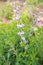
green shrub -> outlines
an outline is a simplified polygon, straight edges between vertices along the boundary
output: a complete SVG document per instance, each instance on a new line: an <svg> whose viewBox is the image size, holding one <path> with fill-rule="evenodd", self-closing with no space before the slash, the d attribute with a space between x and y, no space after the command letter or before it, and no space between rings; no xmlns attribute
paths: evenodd
<svg viewBox="0 0 43 65"><path fill-rule="evenodd" d="M11 25L7 24L4 24L0 25L0 65L39 65L43 65L43 63L41 64L41 63L43 60L43 28L41 29L37 29L39 30L35 31L32 29L32 25L30 28L31 23L30 22L29 27L27 23L27 26L26 26L20 30L17 28L17 24L21 21L17 21L10 24ZM21 31L24 30L25 32L24 37L29 41L25 44L23 41L20 45L21 40L22 40L20 36L18 34L19 31ZM26 25L26 24L25 23L25 25Z"/></svg>
<svg viewBox="0 0 43 65"><path fill-rule="evenodd" d="M13 15L13 10L12 12L13 8L9 5L4 9L4 17L8 19L12 19Z"/></svg>
<svg viewBox="0 0 43 65"><path fill-rule="evenodd" d="M29 16L28 11L26 11L22 13L20 21L12 21L12 23L8 24L4 23L6 24L0 24L0 65L43 65L43 26L42 28L38 28L38 30L34 31L33 26L32 28L32 24L30 20L30 14ZM23 35L25 38L27 42L26 44L25 41L22 40L20 34L19 36L18 33L18 32L22 32L20 31L24 31L24 35ZM22 24L22 22L25 26L22 28L17 28L17 24ZM6 8L4 12L7 11L9 12L9 8L8 6L8 11ZM6 16L10 17L7 15L9 15L8 12ZM21 42L22 41L22 44Z"/></svg>

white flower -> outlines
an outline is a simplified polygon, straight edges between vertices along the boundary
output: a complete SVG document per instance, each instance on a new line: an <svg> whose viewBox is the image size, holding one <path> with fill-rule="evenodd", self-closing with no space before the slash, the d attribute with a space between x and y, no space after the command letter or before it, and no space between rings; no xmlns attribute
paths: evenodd
<svg viewBox="0 0 43 65"><path fill-rule="evenodd" d="M25 40L25 37L21 36L21 39L24 40Z"/></svg>
<svg viewBox="0 0 43 65"><path fill-rule="evenodd" d="M19 31L18 35L23 35L24 33L24 31L20 32Z"/></svg>
<svg viewBox="0 0 43 65"><path fill-rule="evenodd" d="M40 22L40 18L37 18L37 21Z"/></svg>
<svg viewBox="0 0 43 65"><path fill-rule="evenodd" d="M22 37L21 35L21 38L25 44L26 43L28 42L23 35Z"/></svg>
<svg viewBox="0 0 43 65"><path fill-rule="evenodd" d="M15 9L12 11L17 12L17 10Z"/></svg>
<svg viewBox="0 0 43 65"><path fill-rule="evenodd" d="M18 7L15 7L13 11L15 12L19 12L18 11L20 7L21 6L16 6Z"/></svg>
<svg viewBox="0 0 43 65"><path fill-rule="evenodd" d="M28 43L28 40L23 41L26 43Z"/></svg>
<svg viewBox="0 0 43 65"><path fill-rule="evenodd" d="M18 14L12 19L15 20L20 20L20 14Z"/></svg>
<svg viewBox="0 0 43 65"><path fill-rule="evenodd" d="M17 5L16 10L19 10L20 6L18 6Z"/></svg>
<svg viewBox="0 0 43 65"><path fill-rule="evenodd" d="M17 28L21 28L24 27L24 24L17 24Z"/></svg>

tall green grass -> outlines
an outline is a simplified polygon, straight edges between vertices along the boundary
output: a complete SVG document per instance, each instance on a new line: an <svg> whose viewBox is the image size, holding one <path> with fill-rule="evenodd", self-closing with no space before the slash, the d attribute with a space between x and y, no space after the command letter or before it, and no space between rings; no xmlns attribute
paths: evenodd
<svg viewBox="0 0 43 65"><path fill-rule="evenodd" d="M32 5L36 5L43 2L43 0L27 0L27 3Z"/></svg>

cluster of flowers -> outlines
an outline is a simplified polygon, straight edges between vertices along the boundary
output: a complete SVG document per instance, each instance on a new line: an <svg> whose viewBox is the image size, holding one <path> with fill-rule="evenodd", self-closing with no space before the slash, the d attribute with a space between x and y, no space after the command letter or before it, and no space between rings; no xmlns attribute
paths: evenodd
<svg viewBox="0 0 43 65"><path fill-rule="evenodd" d="M14 20L20 20L21 16L20 12L19 11L19 10L21 6L19 5L13 9L13 10L15 14L15 15L13 19ZM25 2L20 1L16 0L18 1L12 2L11 1L10 5L13 6L17 4L20 4L25 5L27 3Z"/></svg>
<svg viewBox="0 0 43 65"><path fill-rule="evenodd" d="M22 40L21 42L24 41L22 42L27 43L28 42L23 35L26 33L23 31L19 32L18 31L18 36L19 34ZM19 28L19 29L24 27L26 25L22 24L17 24L17 28Z"/></svg>
<svg viewBox="0 0 43 65"><path fill-rule="evenodd" d="M20 11L19 13L20 6L21 5L18 6L13 9L14 13L16 13L15 17L13 18L14 22L16 20L20 20L21 16ZM23 31L16 33L21 37L22 41L21 40L20 45L21 43L25 43L26 44L28 42L25 38L24 36L25 32ZM24 27L25 26L22 22L22 24L17 24L17 28L20 29ZM14 2L10 5L14 6L16 4ZM24 4L26 4L25 2Z"/></svg>
<svg viewBox="0 0 43 65"><path fill-rule="evenodd" d="M16 9L15 7L13 11L15 12L15 17L12 19L16 20L20 20L21 15L20 14L18 10L19 10L20 6L17 6Z"/></svg>
<svg viewBox="0 0 43 65"><path fill-rule="evenodd" d="M20 20L20 16L21 16L19 13L19 11L20 5L16 7L16 3L19 3L19 1L15 1L17 2L11 2L10 4L13 8L14 16L13 20ZM15 6L15 7L14 8L14 6Z"/></svg>

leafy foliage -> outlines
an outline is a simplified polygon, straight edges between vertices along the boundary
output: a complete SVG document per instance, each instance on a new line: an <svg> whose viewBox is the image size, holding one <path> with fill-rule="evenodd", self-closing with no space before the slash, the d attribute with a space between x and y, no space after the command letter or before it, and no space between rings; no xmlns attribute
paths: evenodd
<svg viewBox="0 0 43 65"><path fill-rule="evenodd" d="M3 24L0 24L0 65L43 65L43 27L41 28L37 28L36 32L33 28L33 26L30 20L30 16L27 10L26 11L22 13L21 18L20 20L15 20L17 21L13 20L12 21L12 23L8 24L10 23L5 24L7 23ZM7 7L4 11L5 17L9 19L13 19L12 18L12 16L10 12L12 11L12 7L8 6ZM24 31L24 35L23 35L27 42L25 43L26 42L22 40L20 35L18 35L18 32L22 32L20 31ZM25 26L21 28L17 28L17 24L24 24ZM35 3L35 0L34 1Z"/></svg>
<svg viewBox="0 0 43 65"><path fill-rule="evenodd" d="M41 65L43 64L43 63L41 64L42 63L39 63L43 61L43 27L41 30L39 27L37 31L35 31L32 29L32 25L30 28L31 22L28 27L28 25L21 29L22 30L26 31L25 32L24 37L25 35L25 38L29 41L25 44L23 41L20 45L21 39L21 38L18 34L19 30L20 31L17 27L17 25L16 27L17 23L21 22L19 21L17 21L10 24L11 25L7 24L6 25L4 24L0 25L0 65Z"/></svg>

